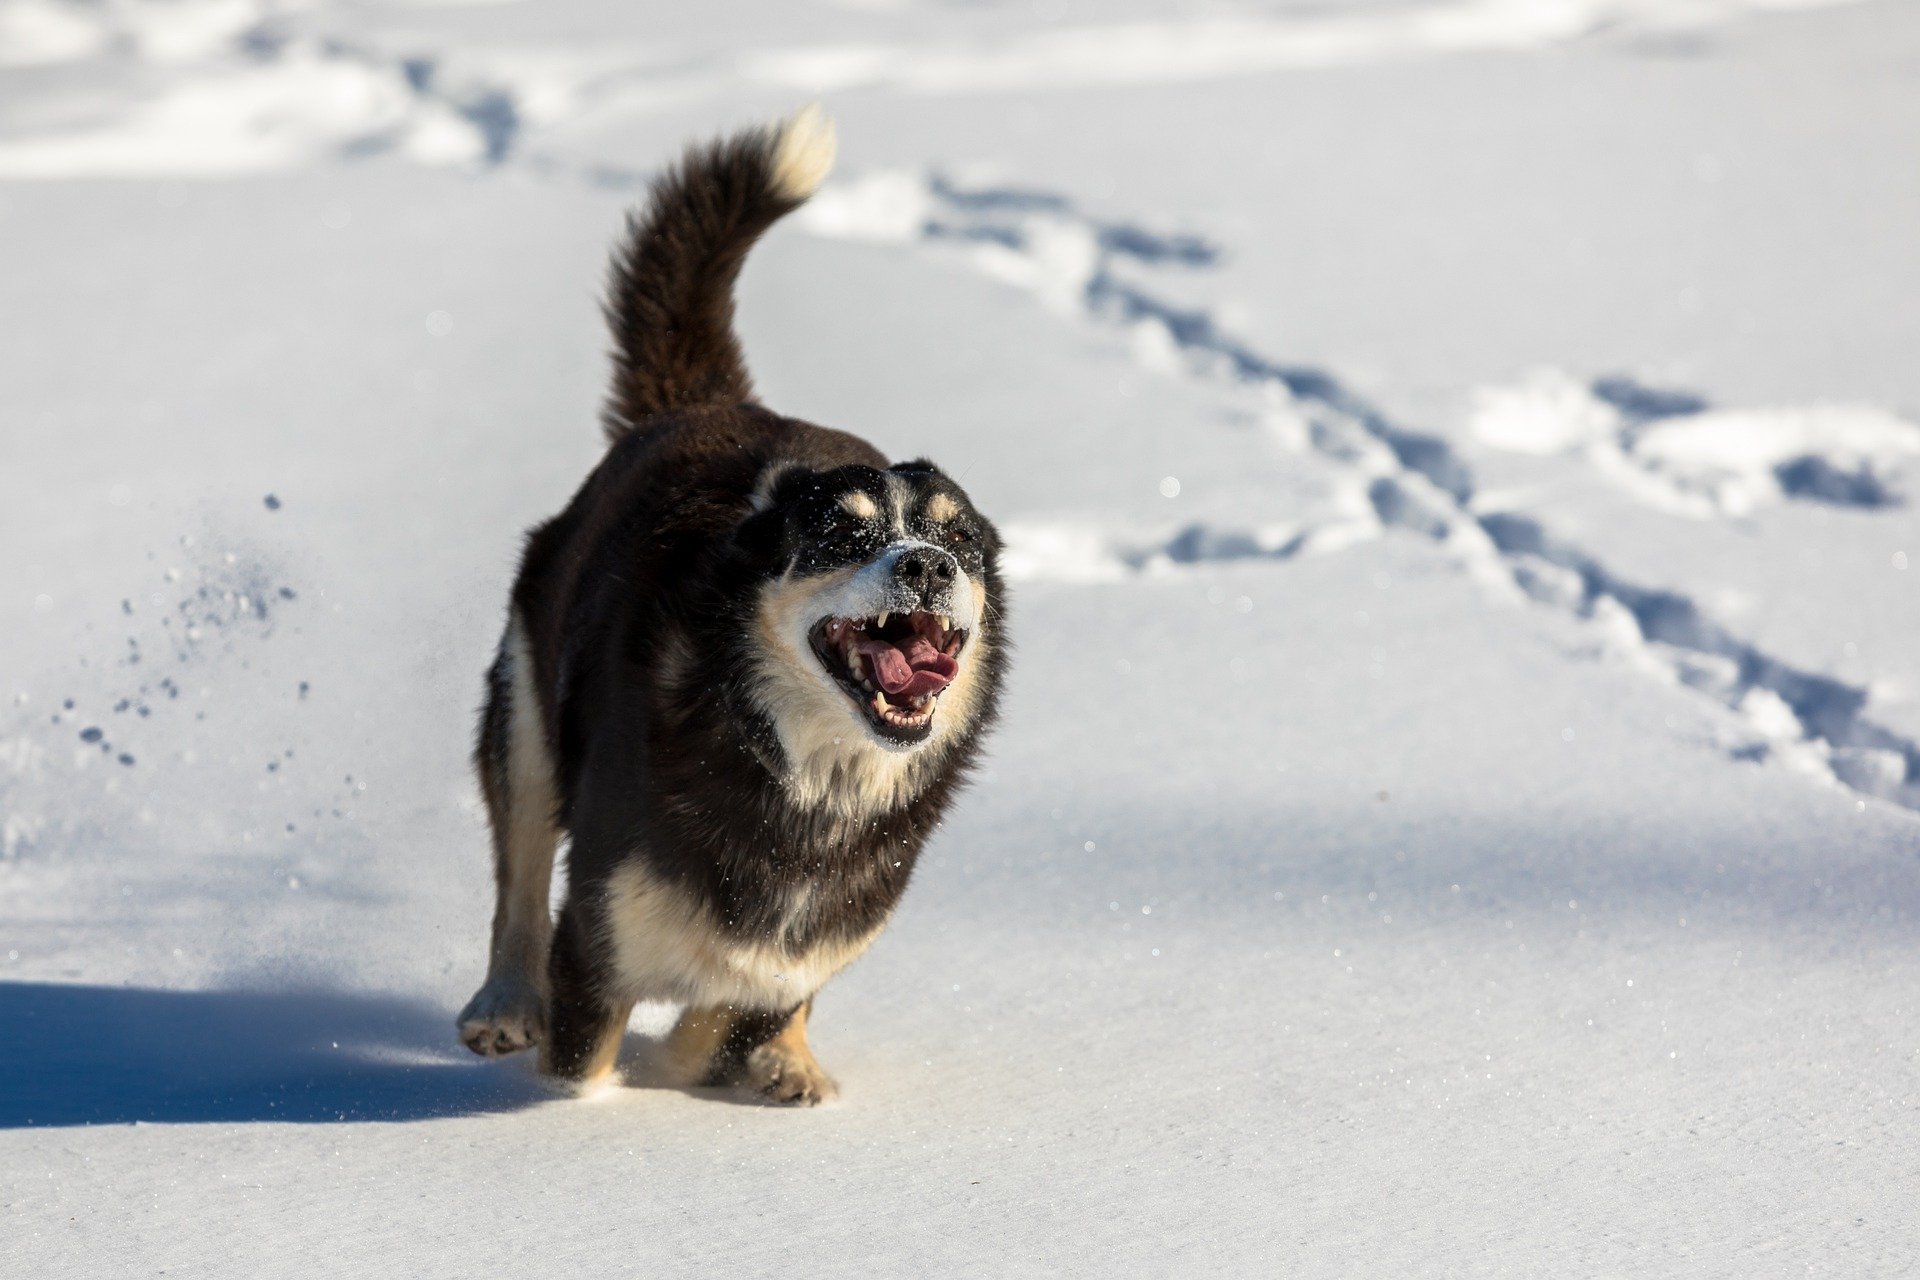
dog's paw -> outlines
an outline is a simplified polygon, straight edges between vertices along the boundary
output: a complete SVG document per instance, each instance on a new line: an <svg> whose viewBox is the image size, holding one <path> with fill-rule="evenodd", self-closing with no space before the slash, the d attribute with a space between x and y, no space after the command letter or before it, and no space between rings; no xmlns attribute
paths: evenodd
<svg viewBox="0 0 1920 1280"><path fill-rule="evenodd" d="M754 1050L748 1057L745 1068L745 1085L770 1101L781 1105L813 1106L837 1097L838 1087L809 1053L795 1051L779 1044L766 1044Z"/></svg>
<svg viewBox="0 0 1920 1280"><path fill-rule="evenodd" d="M474 1053L490 1057L514 1053L539 1043L546 1031L546 1009L541 993L531 982L517 975L489 978L458 1016L459 1037Z"/></svg>

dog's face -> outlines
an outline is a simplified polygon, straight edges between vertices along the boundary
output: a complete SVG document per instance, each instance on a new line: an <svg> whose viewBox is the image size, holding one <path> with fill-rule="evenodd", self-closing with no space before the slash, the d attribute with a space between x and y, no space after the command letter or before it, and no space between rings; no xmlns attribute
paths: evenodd
<svg viewBox="0 0 1920 1280"><path fill-rule="evenodd" d="M750 535L765 575L757 603L756 637L761 702L792 759L838 746L835 756L877 751L910 756L972 728L985 691L984 659L999 638L987 634L996 605L998 534L957 485L929 463L913 461L882 470L862 466L776 472L763 479Z"/></svg>

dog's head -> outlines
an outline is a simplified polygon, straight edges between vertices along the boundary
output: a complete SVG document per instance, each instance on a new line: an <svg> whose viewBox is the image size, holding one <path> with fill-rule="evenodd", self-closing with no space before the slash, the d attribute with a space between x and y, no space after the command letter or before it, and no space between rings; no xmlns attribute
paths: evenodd
<svg viewBox="0 0 1920 1280"><path fill-rule="evenodd" d="M999 535L959 486L929 463L916 461L881 469L855 465L822 471L776 466L763 477L741 537L763 569L751 634L758 677L755 699L773 725L792 766L898 775L897 763L969 736L989 712L998 671Z"/></svg>

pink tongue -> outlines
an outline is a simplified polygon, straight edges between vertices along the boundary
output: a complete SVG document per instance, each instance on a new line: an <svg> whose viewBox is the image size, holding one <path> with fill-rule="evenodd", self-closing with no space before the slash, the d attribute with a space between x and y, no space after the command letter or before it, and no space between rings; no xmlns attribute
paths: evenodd
<svg viewBox="0 0 1920 1280"><path fill-rule="evenodd" d="M955 659L942 653L924 636L915 635L898 645L880 639L862 638L855 641L856 649L865 656L873 678L891 698L919 698L939 691L952 681L959 668Z"/></svg>

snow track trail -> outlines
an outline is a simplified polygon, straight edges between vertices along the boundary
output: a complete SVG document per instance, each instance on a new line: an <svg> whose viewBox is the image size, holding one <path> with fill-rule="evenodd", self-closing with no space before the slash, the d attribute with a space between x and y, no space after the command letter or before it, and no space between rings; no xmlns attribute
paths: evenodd
<svg viewBox="0 0 1920 1280"><path fill-rule="evenodd" d="M1575 454L1634 498L1658 509L1698 520L1740 519L1773 502L1790 500L1871 511L1906 506L1920 454L1920 425L1874 405L1832 404L1759 408L1720 408L1691 393L1646 387L1621 376L1605 376L1585 386L1557 370L1545 369L1514 385L1475 388L1469 424L1473 435L1492 448L1540 456Z"/></svg>
<svg viewBox="0 0 1920 1280"><path fill-rule="evenodd" d="M881 173L827 189L802 217L819 234L877 242L966 247L960 261L1035 295L1055 311L1119 333L1136 360L1154 371L1241 387L1282 442L1303 444L1362 479L1378 526L1401 529L1434 541L1485 581L1594 624L1611 653L1627 655L1651 675L1695 689L1736 713L1746 734L1730 751L1736 759L1760 759L1772 752L1862 794L1920 812L1920 746L1868 718L1869 691L1790 664L1739 638L1683 593L1631 582L1527 516L1504 512L1479 501L1472 470L1446 440L1394 422L1333 373L1272 358L1233 336L1205 309L1183 306L1154 290L1152 271L1217 267L1226 253L1203 237L1095 216L1061 193L1014 187L965 186L939 174ZM1337 548L1367 534L1364 524L1345 523L1315 530L1186 528L1162 543L1114 546L1087 532L1054 527L1014 532L1015 570L1028 576L1091 581L1212 560L1284 560L1310 547ZM1614 379L1597 389L1644 423L1697 416L1705 407ZM1914 430L1890 416L1857 411L1878 443ZM1788 450L1767 462L1804 478L1818 459ZM1862 480L1838 490L1868 508L1890 500L1868 501ZM1850 473L1823 464L1828 493Z"/></svg>

